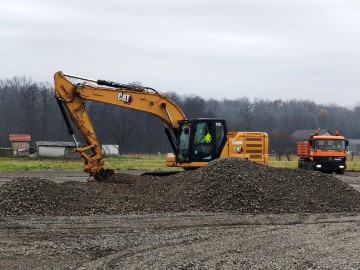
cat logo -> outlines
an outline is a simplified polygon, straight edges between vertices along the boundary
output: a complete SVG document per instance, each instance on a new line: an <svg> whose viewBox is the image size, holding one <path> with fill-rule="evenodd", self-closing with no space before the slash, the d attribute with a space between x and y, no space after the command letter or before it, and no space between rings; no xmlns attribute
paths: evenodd
<svg viewBox="0 0 360 270"><path fill-rule="evenodd" d="M133 101L133 99L131 95L130 94L120 93L118 95L118 101L124 102L125 104L130 105L131 105L131 104Z"/></svg>

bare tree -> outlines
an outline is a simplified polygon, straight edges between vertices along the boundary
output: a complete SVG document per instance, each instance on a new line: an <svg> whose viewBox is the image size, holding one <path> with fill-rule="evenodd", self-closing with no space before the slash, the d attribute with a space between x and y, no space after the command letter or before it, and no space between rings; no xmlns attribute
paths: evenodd
<svg viewBox="0 0 360 270"><path fill-rule="evenodd" d="M241 104L240 113L242 117L244 125L245 131L249 131L252 123L253 117L254 104L247 98L242 98L241 100Z"/></svg>
<svg viewBox="0 0 360 270"><path fill-rule="evenodd" d="M124 109L119 108L118 112L114 114L116 115L116 117L113 122L111 131L110 132L111 134L114 138L119 147L119 154L122 155L126 149L126 146L133 141L132 138L134 134L135 126L134 127L135 120L133 116L131 111Z"/></svg>

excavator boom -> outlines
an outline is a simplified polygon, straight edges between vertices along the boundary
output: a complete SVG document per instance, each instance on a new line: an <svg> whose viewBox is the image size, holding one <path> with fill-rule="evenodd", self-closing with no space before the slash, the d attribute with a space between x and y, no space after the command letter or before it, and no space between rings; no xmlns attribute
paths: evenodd
<svg viewBox="0 0 360 270"><path fill-rule="evenodd" d="M78 143L74 137L75 142L77 146L76 150L85 160L85 171L95 178L99 178L107 177L108 172L104 171L103 153L101 145L97 137L89 115L85 108L85 101L90 100L146 112L160 118L165 125L166 131L173 149L175 148L175 137L174 133L178 127L178 121L186 119L185 115L179 107L170 99L161 93L151 88L127 85L101 80L93 80L65 74L60 71L54 74L55 90L55 95L69 131L70 135L74 136L66 110L88 145L79 148ZM82 79L84 82L74 85L68 78Z"/></svg>

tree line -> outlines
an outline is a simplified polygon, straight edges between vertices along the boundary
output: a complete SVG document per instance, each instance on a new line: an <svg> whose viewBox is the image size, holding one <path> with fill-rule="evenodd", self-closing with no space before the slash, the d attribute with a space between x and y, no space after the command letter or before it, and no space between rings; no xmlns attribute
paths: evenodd
<svg viewBox="0 0 360 270"><path fill-rule="evenodd" d="M281 154L294 151L295 145L290 136L295 130L311 129L315 130L319 128L329 129L333 134L337 129L340 134L348 138L360 138L360 128L358 124L360 113L360 103L352 108L347 108L334 104L318 104L310 100L269 100L260 98L252 100L246 97L219 100L211 99L204 99L196 95L182 95L172 92L164 93L173 100L184 112L188 118L208 117L226 119L229 131L260 131L269 133L269 149ZM67 129L54 97L53 87L50 83L37 82L25 77L14 77L10 79L0 80L0 147L10 147L9 134L30 133L33 147L36 141L72 141L72 137L67 133ZM85 105L90 115L99 139L103 144L117 144L121 153L165 153L172 150L164 132L164 125L160 120L146 113L100 103L88 101ZM76 136L79 141L83 142L81 135L76 131Z"/></svg>

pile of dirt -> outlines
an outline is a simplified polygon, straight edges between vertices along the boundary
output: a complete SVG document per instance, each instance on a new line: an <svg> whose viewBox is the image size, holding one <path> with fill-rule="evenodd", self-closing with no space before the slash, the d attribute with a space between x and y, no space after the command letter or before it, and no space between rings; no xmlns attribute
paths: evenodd
<svg viewBox="0 0 360 270"><path fill-rule="evenodd" d="M168 211L200 211L256 213L335 212L360 212L360 193L333 176L317 172L276 168L235 158L226 158L213 161L206 166L197 170L180 173L164 177L139 176L122 173L115 175L105 182L68 182L57 184L49 180L42 180L38 178L19 178L0 186L0 216L21 215L83 215L106 214L161 212Z"/></svg>

